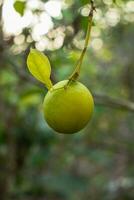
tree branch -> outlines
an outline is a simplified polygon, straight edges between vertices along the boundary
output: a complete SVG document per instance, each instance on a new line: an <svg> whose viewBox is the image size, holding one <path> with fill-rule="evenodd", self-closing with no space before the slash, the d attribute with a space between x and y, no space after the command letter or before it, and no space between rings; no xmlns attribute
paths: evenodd
<svg viewBox="0 0 134 200"><path fill-rule="evenodd" d="M134 112L134 102L124 99L120 98L111 97L105 94L99 93L101 94L95 93L93 93L93 94L95 100L95 104L104 106L112 108L125 110L128 111ZM17 70L18 67L17 67L13 61L8 59L7 62L8 62L13 66L14 66L13 68L15 73L19 76L21 80L30 82L30 83L38 85L39 87L43 87L44 89L44 86L33 78L29 76L23 71Z"/></svg>
<svg viewBox="0 0 134 200"><path fill-rule="evenodd" d="M95 93L93 94L95 101L95 103L99 105L110 107L112 108L125 110L129 111L134 112L134 102L124 99L120 98L111 97L104 94L99 94Z"/></svg>

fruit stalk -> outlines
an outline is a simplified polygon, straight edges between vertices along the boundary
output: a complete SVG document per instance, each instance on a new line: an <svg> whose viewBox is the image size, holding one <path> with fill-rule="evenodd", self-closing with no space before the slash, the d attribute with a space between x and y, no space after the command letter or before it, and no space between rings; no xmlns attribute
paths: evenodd
<svg viewBox="0 0 134 200"><path fill-rule="evenodd" d="M77 62L76 65L75 69L72 74L69 78L69 82L72 81L73 81L77 80L80 74L81 67L85 53L86 53L90 38L91 31L93 19L93 15L95 10L96 10L94 5L94 1L91 0L91 8L88 16L89 20L88 21L88 26L86 36L84 47L80 56L80 57Z"/></svg>

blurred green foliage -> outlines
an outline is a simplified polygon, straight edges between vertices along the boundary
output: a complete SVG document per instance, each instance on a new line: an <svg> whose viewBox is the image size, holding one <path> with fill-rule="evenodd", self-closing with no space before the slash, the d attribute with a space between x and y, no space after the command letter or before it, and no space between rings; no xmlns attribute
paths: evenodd
<svg viewBox="0 0 134 200"><path fill-rule="evenodd" d="M43 118L42 109L42 104L46 91L45 87L32 78L27 69L26 64L26 60L30 47L35 47L45 52L51 61L52 69L52 78L54 83L67 78L73 70L82 49L87 25L86 11L89 10L88 0L65 0L61 11L62 17L51 17L54 26L45 34L41 36L40 41L34 38L32 32L33 25L26 26L19 34L11 34L7 36L4 30L4 24L0 26L0 93L0 200L7 200L69 200L134 200L134 164L133 160L134 144L134 113L119 108L115 108L114 103L107 104L105 100L105 96L116 98L117 96L121 102L124 98L134 103L134 42L133 38L134 32L134 16L133 1L116 0L116 4L109 0L95 1L97 9L94 18L94 24L92 31L90 46L85 57L81 73L80 79L91 91L99 96L104 94L103 105L99 105L99 98L96 102L94 115L90 124L83 130L79 133L67 136L56 133L48 127ZM30 10L38 19L43 11L40 6ZM25 15L23 6L19 6L18 12ZM47 41L47 45L42 48L43 40ZM51 0L47 1L42 1L43 5ZM54 41L60 41L60 45ZM60 35L60 39L55 39ZM28 9L26 0L26 7Z"/></svg>

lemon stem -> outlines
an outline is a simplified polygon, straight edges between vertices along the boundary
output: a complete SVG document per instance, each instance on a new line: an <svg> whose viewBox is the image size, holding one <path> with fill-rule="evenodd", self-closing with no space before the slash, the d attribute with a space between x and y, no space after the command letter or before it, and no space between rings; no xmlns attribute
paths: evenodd
<svg viewBox="0 0 134 200"><path fill-rule="evenodd" d="M73 80L77 80L80 74L80 72L84 56L87 50L87 46L88 48L91 32L92 24L94 11L95 11L94 1L91 0L91 8L88 16L89 20L88 18L88 24L86 36L85 41L84 47L80 56L80 57L77 62L76 65L75 69L72 74L69 78L69 82Z"/></svg>

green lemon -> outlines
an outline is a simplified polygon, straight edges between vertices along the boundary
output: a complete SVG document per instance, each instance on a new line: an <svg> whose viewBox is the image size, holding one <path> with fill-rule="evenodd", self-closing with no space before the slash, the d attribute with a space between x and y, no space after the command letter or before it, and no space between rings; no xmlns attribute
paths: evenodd
<svg viewBox="0 0 134 200"><path fill-rule="evenodd" d="M94 108L94 103L93 98L91 94L87 88L81 83L76 81L73 81L67 85L68 81L69 80L66 80L59 82L56 84L50 89L45 97L43 105L44 115L45 118L50 127L54 129L56 131L60 133L65 133L69 134L77 132L84 128L91 118Z"/></svg>

